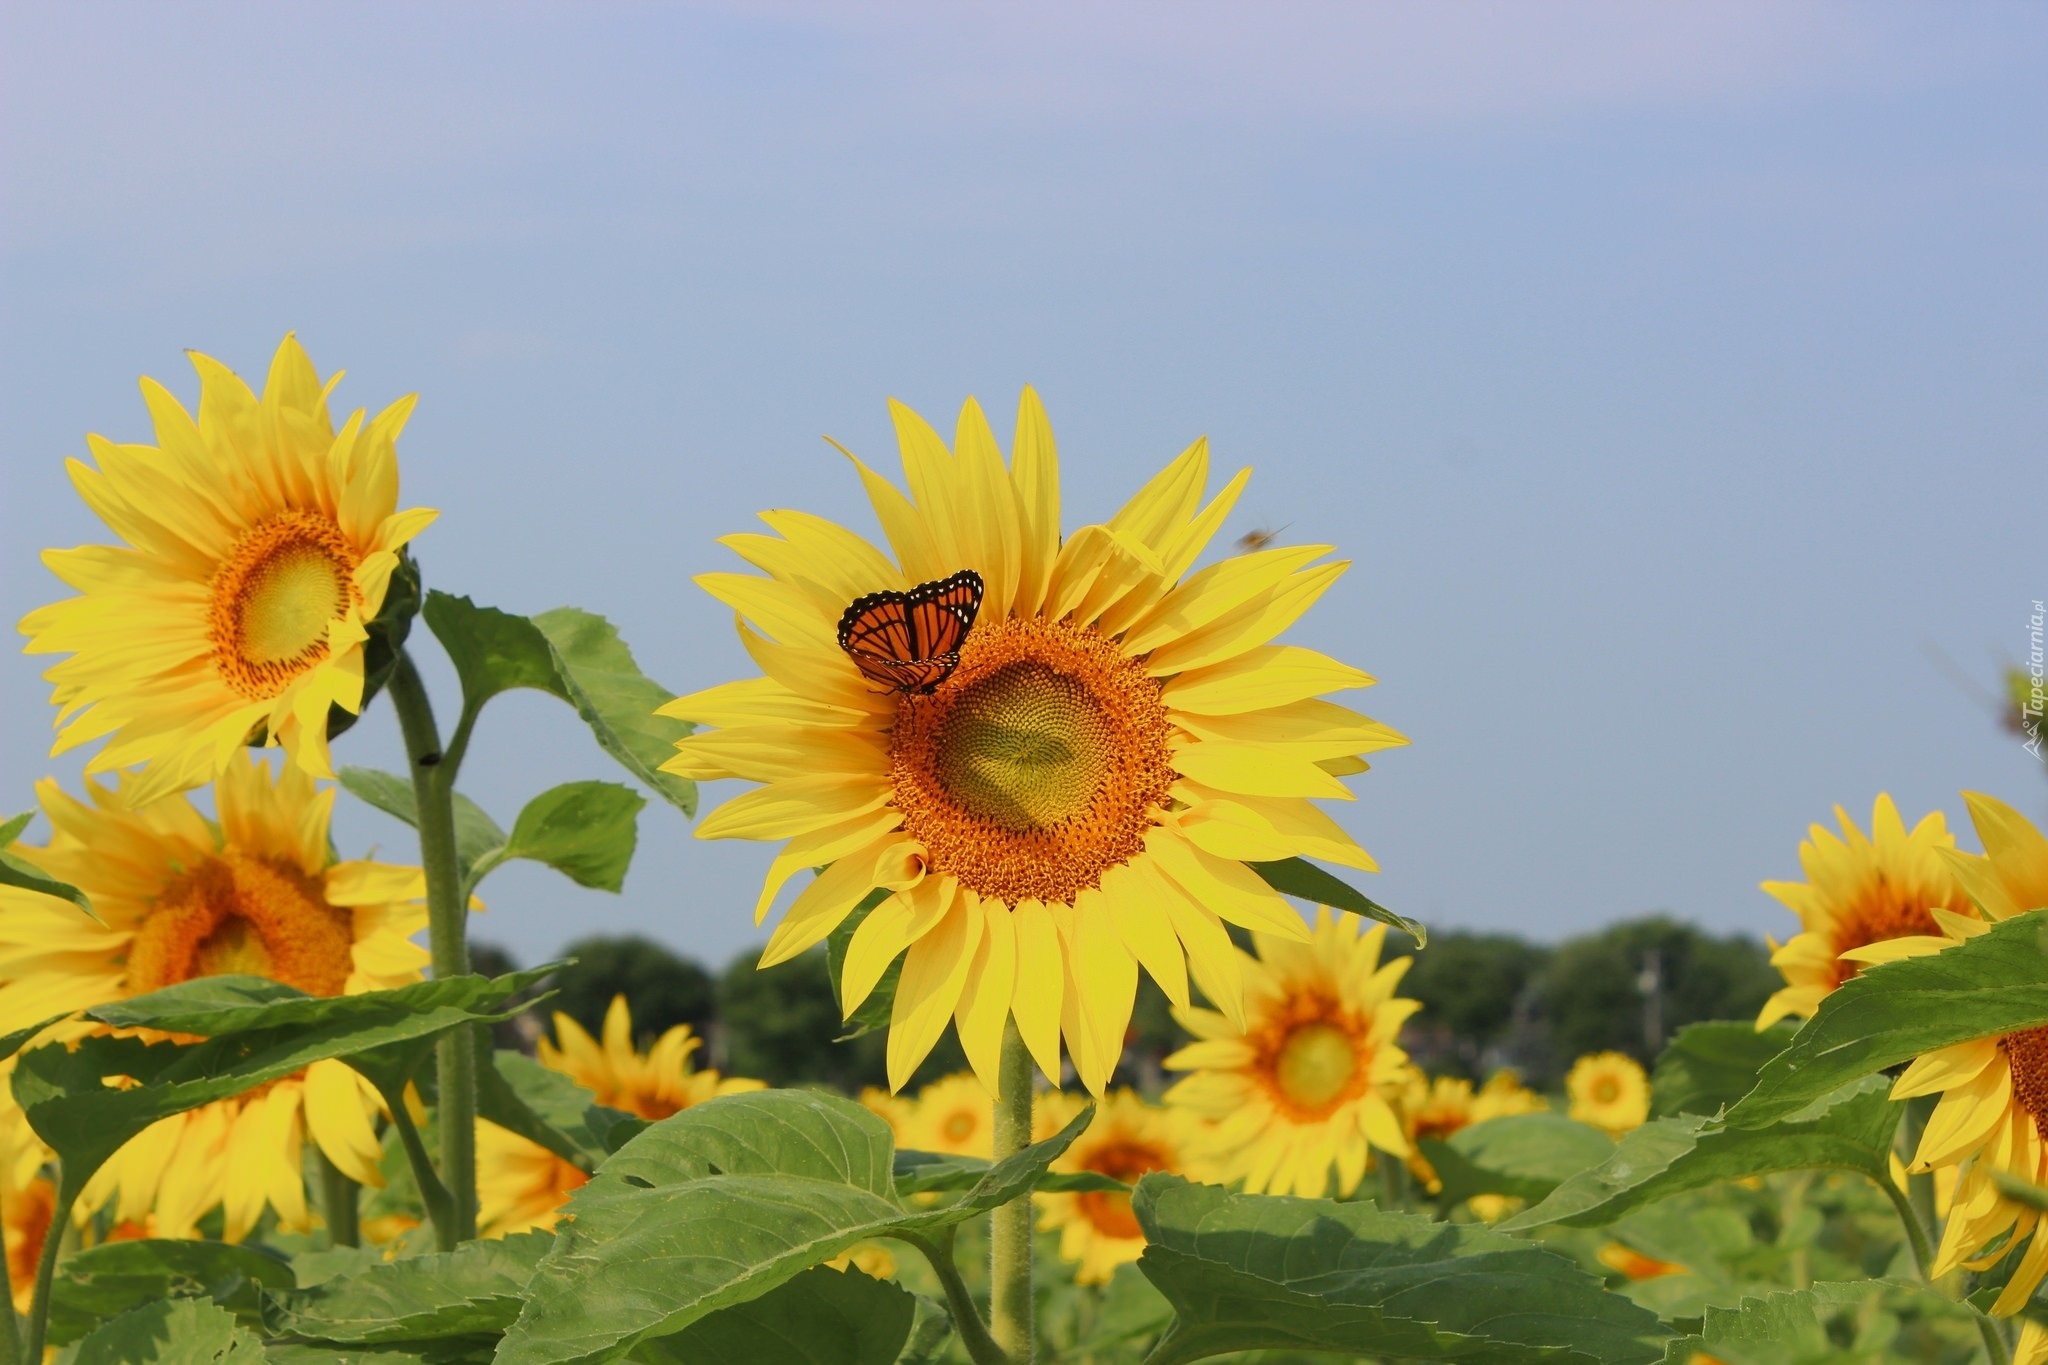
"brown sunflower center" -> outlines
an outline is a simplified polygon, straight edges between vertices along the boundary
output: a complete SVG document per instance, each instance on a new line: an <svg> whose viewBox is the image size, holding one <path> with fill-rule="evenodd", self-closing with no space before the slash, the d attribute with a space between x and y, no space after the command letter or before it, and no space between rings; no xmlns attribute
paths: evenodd
<svg viewBox="0 0 2048 1365"><path fill-rule="evenodd" d="M1083 1169L1127 1183L1134 1183L1145 1173L1170 1168L1170 1155L1154 1144L1134 1140L1110 1142L1090 1153L1079 1163ZM1130 1194L1113 1191L1087 1191L1077 1196L1077 1208L1094 1228L1104 1236L1119 1239L1134 1239L1142 1236L1142 1229L1132 1210Z"/></svg>
<svg viewBox="0 0 2048 1365"><path fill-rule="evenodd" d="M974 892L1010 902L1031 898L1066 903L1141 850L1154 810L1164 804L1172 779L1167 742L1170 728L1157 683L1111 639L1085 627L1033 618L982 622L971 633L954 674L932 694L905 696L890 738L894 799L908 832L925 845L934 871L952 874Z"/></svg>
<svg viewBox="0 0 2048 1365"><path fill-rule="evenodd" d="M1851 904L1836 915L1829 940L1837 954L1878 942L1906 936L1938 936L1942 932L1931 911L1938 906L1962 912L1969 911L1968 898L1959 891L1944 905L1901 885L1880 871L1870 877ZM1856 975L1862 964L1837 958L1835 965L1837 986Z"/></svg>
<svg viewBox="0 0 2048 1365"><path fill-rule="evenodd" d="M317 996L340 995L352 968L352 912L326 903L318 881L288 866L231 852L182 874L160 897L138 929L129 950L127 970L130 991L139 994L209 975L246 974L265 976Z"/></svg>
<svg viewBox="0 0 2048 1365"><path fill-rule="evenodd" d="M267 699L280 693L294 678L326 657L328 623L344 615L357 598L352 576L357 556L344 535L330 519L314 513L294 511L278 515L246 534L211 582L209 632L213 659L221 676L237 691L253 699Z"/></svg>
<svg viewBox="0 0 2048 1365"><path fill-rule="evenodd" d="M1591 1100L1595 1103L1603 1105L1615 1104L1621 1097L1621 1086L1618 1079L1610 1075L1603 1075L1594 1080L1589 1091Z"/></svg>
<svg viewBox="0 0 2048 1365"><path fill-rule="evenodd" d="M2032 1117L2037 1131L2044 1141L2048 1141L2048 1026L2039 1026L2002 1037L1997 1045L2005 1053L2011 1076L2014 1100Z"/></svg>

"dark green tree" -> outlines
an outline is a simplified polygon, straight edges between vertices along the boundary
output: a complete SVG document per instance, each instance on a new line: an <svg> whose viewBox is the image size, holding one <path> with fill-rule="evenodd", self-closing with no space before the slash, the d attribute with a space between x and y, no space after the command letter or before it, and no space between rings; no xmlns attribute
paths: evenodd
<svg viewBox="0 0 2048 1365"><path fill-rule="evenodd" d="M647 938L636 936L592 936L570 944L560 955L576 960L548 982L559 993L541 1008L545 1011L560 1010L595 1035L615 994L625 994L631 1008L636 1041L646 1041L679 1024L688 1024L703 1035L717 1014L717 985L703 966Z"/></svg>
<svg viewBox="0 0 2048 1365"><path fill-rule="evenodd" d="M1762 944L1742 936L1714 937L1691 925L1663 915L1618 923L1558 945L1535 982L1536 1003L1562 1065L1583 1053L1605 1050L1625 1051L1647 1064L1681 1025L1702 1020L1753 1018L1780 981Z"/></svg>
<svg viewBox="0 0 2048 1365"><path fill-rule="evenodd" d="M1544 969L1552 950L1506 934L1452 931L1431 935L1428 947L1417 955L1400 989L1402 994L1423 1002L1424 1009L1412 1020L1408 1031L1419 1059L1432 1071L1453 1071L1475 1076L1484 1068L1483 1055L1504 1042L1532 980Z"/></svg>
<svg viewBox="0 0 2048 1365"><path fill-rule="evenodd" d="M826 1084L852 1095L865 1085L886 1086L886 1033L879 1031L838 1042L845 1031L829 977L823 946L765 970L757 969L759 949L742 953L725 968L720 980L720 1021L724 1068L730 1074L758 1078L777 1086ZM949 1028L910 1083L910 1089L967 1066L956 1037Z"/></svg>

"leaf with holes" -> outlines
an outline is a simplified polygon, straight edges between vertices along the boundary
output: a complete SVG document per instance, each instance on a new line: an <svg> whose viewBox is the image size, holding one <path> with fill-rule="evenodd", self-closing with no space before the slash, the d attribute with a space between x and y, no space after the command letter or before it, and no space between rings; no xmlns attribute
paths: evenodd
<svg viewBox="0 0 2048 1365"><path fill-rule="evenodd" d="M175 1298L135 1308L109 1320L79 1342L70 1365L264 1365L267 1359L259 1337L239 1324L231 1313L203 1299Z"/></svg>

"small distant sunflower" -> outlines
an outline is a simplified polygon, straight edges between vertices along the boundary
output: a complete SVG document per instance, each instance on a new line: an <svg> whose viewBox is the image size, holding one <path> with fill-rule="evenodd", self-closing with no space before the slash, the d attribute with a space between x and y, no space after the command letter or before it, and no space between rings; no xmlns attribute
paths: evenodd
<svg viewBox="0 0 2048 1365"><path fill-rule="evenodd" d="M1980 1270L2031 1238L2031 1243L1990 1312L2003 1317L2019 1311L2048 1274L2048 1237L2040 1234L2041 1213L2002 1196L1992 1178L1999 1172L2036 1185L2048 1184L2048 1025L1947 1046L1914 1060L1890 1091L1895 1100L1940 1093L1942 1097L1928 1120L1910 1168L1915 1174L1955 1167L1960 1170L1932 1275L1938 1278L1962 1264ZM1943 856L1984 918L1939 908L1933 915L1939 934L1891 939L1855 950L1856 961L1867 964L1935 953L1989 930L1990 923L2048 905L2048 839L2015 809L1993 798L1964 792L1984 856L1949 850ZM2048 1356L2048 1341L2030 1320L2021 1338L2019 1360Z"/></svg>
<svg viewBox="0 0 2048 1365"><path fill-rule="evenodd" d="M1570 1103L1569 1116L1618 1136L1642 1125L1648 1118L1650 1094L1647 1076L1642 1066L1624 1053L1609 1051L1579 1057L1565 1080Z"/></svg>
<svg viewBox="0 0 2048 1365"><path fill-rule="evenodd" d="M427 923L421 870L369 862L332 862L328 834L334 794L289 764L278 773L237 750L214 784L217 823L208 821L181 793L137 807L132 776L114 790L87 779L91 805L66 796L52 779L38 784L38 798L55 832L47 847L17 845L12 852L86 892L99 918L90 920L69 902L18 889L0 889L0 1031L210 975L245 973L268 977L314 995L330 997L420 981L428 954L409 939ZM380 1186L376 1091L345 1063L331 1059L255 1091L162 1120L124 1146L82 1193L81 1218L118 1192L117 1220L141 1222L153 1209L163 1236L188 1236L200 1215L222 1203L228 1240L245 1236L268 1204L287 1228L308 1225L299 1144L308 1133L339 1169L361 1183Z"/></svg>
<svg viewBox="0 0 2048 1365"><path fill-rule="evenodd" d="M1816 823L1799 849L1805 882L1767 881L1761 887L1800 917L1803 931L1775 950L1771 960L1788 983L1765 1003L1757 1022L1759 1031L1788 1016L1811 1017L1823 998L1856 973L1857 964L1840 956L1870 943L1901 937L1936 934L1935 910L1972 914L1971 903L1941 854L1955 846L1941 811L1929 812L1908 833L1889 794L1879 794L1874 803L1869 839L1839 805L1835 812L1843 834L1839 837Z"/></svg>
<svg viewBox="0 0 2048 1365"><path fill-rule="evenodd" d="M1115 1090L1106 1095L1089 1127L1051 1167L1052 1171L1099 1174L1131 1185L1151 1171L1178 1173L1184 1169L1184 1139L1188 1124L1184 1112L1147 1104L1131 1090ZM1041 1193L1037 1198L1041 1211L1040 1228L1060 1232L1059 1253L1064 1260L1077 1264L1076 1283L1107 1284L1117 1266L1136 1260L1146 1245L1127 1193L1089 1191ZM1062 1127L1079 1112L1082 1100L1049 1094L1039 1107L1050 1110L1046 1126Z"/></svg>
<svg viewBox="0 0 2048 1365"><path fill-rule="evenodd" d="M1359 754L1406 742L1394 731L1320 696L1372 682L1366 674L1306 648L1271 644L1333 584L1347 565L1319 562L1330 547L1271 548L1190 571L1240 495L1248 470L1205 505L1208 449L1196 442L1107 522L1061 537L1059 478L1050 425L1028 388L1008 463L977 403L962 408L953 449L917 414L893 404L909 496L855 460L895 559L827 520L782 509L761 514L774 535L732 535L722 542L768 576L714 572L695 581L738 614L741 640L764 674L675 700L661 711L709 727L681 741L666 769L689 777L763 783L700 820L697 837L789 841L772 863L755 912L763 918L785 884L803 870L831 864L794 899L761 960L772 966L825 939L874 888L892 892L853 932L843 968L843 1005L857 1009L895 959L903 959L886 1046L890 1086L899 1089L952 1022L973 1068L993 1094L1005 1021L1012 1017L1043 1074L1059 1077L1061 1037L1084 1085L1100 1094L1120 1056L1141 965L1177 1006L1189 1004L1189 978L1232 1019L1242 1020L1241 990L1224 921L1297 940L1307 935L1298 913L1245 863L1308 856L1371 871L1374 862L1314 801L1350 797L1340 777L1364 770ZM949 672L927 693L869 683L836 638L842 615L860 598L952 578L966 570L980 576L979 609Z"/></svg>
<svg viewBox="0 0 2048 1365"><path fill-rule="evenodd" d="M635 1050L628 998L619 993L610 1002L603 1025L601 1045L566 1013L555 1012L554 1023L559 1045L543 1037L538 1044L538 1058L546 1067L568 1076L593 1092L600 1104L650 1120L658 1120L719 1095L764 1089L764 1082L692 1068L692 1057L702 1043L686 1023L670 1027L643 1053Z"/></svg>
<svg viewBox="0 0 2048 1365"><path fill-rule="evenodd" d="M1471 1081L1447 1076L1430 1079L1417 1070L1407 1080L1399 1105L1404 1131L1412 1144L1424 1139L1443 1141L1469 1125L1498 1117L1547 1109L1544 1098L1524 1088L1514 1070L1504 1069L1493 1074L1475 1095ZM1432 1193L1442 1187L1436 1173L1417 1147L1409 1157L1409 1168Z"/></svg>
<svg viewBox="0 0 2048 1365"><path fill-rule="evenodd" d="M908 1126L906 1145L909 1149L987 1159L993 1154L993 1118L988 1093L972 1074L961 1073L936 1080L918 1092Z"/></svg>
<svg viewBox="0 0 2048 1365"><path fill-rule="evenodd" d="M1218 1011L1176 1008L1175 1016L1198 1040L1166 1059L1168 1069L1193 1072L1170 1088L1165 1101L1208 1123L1199 1142L1219 1181L1243 1180L1247 1192L1322 1197L1330 1188L1333 1165L1337 1194L1350 1195L1366 1171L1369 1146L1405 1159L1411 1151L1394 1106L1409 1075L1408 1057L1396 1043L1402 1025L1421 1005L1394 993L1412 958L1379 965L1386 927L1375 925L1360 934L1360 920L1320 909L1310 943L1259 933L1253 935L1257 958L1241 955L1247 1026L1241 1030Z"/></svg>
<svg viewBox="0 0 2048 1365"><path fill-rule="evenodd" d="M157 445L123 445L88 436L98 468L72 459L69 472L84 499L125 544L45 551L44 563L80 595L39 608L21 620L28 652L72 655L48 670L60 729L54 753L110 735L113 739L86 767L90 774L145 764L133 795L137 804L208 781L224 770L233 751L259 735L284 746L294 763L313 776L331 776L327 746L330 706L354 714L363 700L365 625L379 615L402 548L436 518L430 509L399 510L395 442L415 403L404 397L367 423L359 410L336 433L326 403L335 378L323 386L298 341L287 335L276 354L261 398L219 361L189 352L202 384L196 421L162 385L145 377L140 385L156 429Z"/></svg>
<svg viewBox="0 0 2048 1365"><path fill-rule="evenodd" d="M1618 1241L1609 1241L1597 1254L1598 1261L1634 1282L1687 1272L1685 1266L1657 1259L1640 1252Z"/></svg>
<svg viewBox="0 0 2048 1365"><path fill-rule="evenodd" d="M645 1052L635 1050L629 1003L624 995L616 995L607 1009L600 1043L567 1014L555 1012L556 1042L543 1038L536 1049L541 1063L591 1091L599 1103L650 1120L662 1119L717 1096L763 1089L764 1082L692 1068L692 1054L702 1043L685 1024L666 1030ZM553 1228L568 1197L590 1179L587 1173L541 1145L484 1119L477 1122L479 1230L486 1237L501 1237L528 1230Z"/></svg>

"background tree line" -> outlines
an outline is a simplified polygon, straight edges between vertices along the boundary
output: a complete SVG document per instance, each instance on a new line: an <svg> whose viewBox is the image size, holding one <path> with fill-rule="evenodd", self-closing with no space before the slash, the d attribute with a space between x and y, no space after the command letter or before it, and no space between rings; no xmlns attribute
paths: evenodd
<svg viewBox="0 0 2048 1365"><path fill-rule="evenodd" d="M1480 1076L1511 1065L1538 1089L1555 1086L1574 1058L1586 1052L1618 1049L1647 1063L1676 1028L1703 1019L1753 1017L1779 982L1764 946L1739 934L1719 938L1669 916L1624 921L1555 945L1534 944L1512 935L1454 931L1439 933L1409 971L1401 990L1426 1006L1409 1024L1402 1042L1430 1072ZM593 936L564 949L576 961L542 986L558 993L538 1015L561 1010L596 1035L614 993L628 996L638 1043L685 1022L707 1041L697 1063L781 1085L825 1083L849 1092L884 1083L883 1034L844 1041L822 948L765 971L755 969L758 949L741 953L717 972L644 937ZM1159 1062L1185 1039L1150 979L1142 981L1125 1061L1126 1080L1150 1087L1160 1083ZM916 1078L917 1084L966 1066L950 1031ZM502 1045L531 1047L547 1020L532 1014L503 1027ZM501 948L476 945L478 969L497 973L517 965ZM1390 933L1389 951L1405 951L1405 939Z"/></svg>

